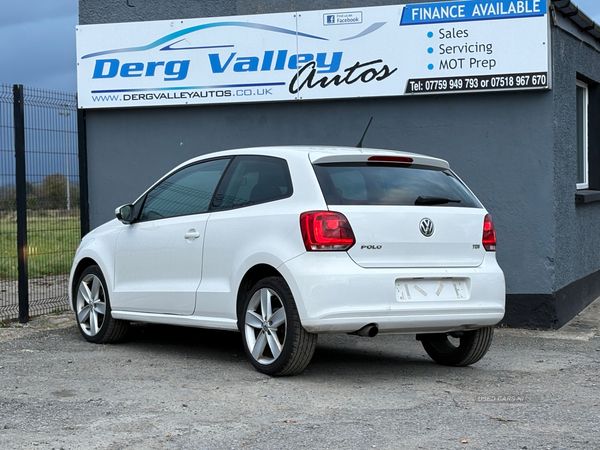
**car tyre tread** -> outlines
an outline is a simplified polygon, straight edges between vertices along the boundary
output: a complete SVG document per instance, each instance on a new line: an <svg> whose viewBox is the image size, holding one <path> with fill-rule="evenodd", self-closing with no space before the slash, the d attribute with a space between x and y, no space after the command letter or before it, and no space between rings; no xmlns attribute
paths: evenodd
<svg viewBox="0 0 600 450"><path fill-rule="evenodd" d="M460 338L460 343L458 347L453 348L447 338L443 340L422 341L422 345L429 356L438 364L449 366L466 366L474 364L483 358L489 349L493 338L494 328L490 326L466 332Z"/></svg>
<svg viewBox="0 0 600 450"><path fill-rule="evenodd" d="M103 338L99 343L115 343L122 342L126 337L128 333L129 327L129 322L112 318L110 317L109 325L106 333Z"/></svg>

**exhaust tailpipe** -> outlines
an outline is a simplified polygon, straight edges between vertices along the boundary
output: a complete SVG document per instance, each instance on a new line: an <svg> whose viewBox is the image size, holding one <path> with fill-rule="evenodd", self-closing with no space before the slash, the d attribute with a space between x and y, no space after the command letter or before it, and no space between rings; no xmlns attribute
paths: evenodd
<svg viewBox="0 0 600 450"><path fill-rule="evenodd" d="M357 335L365 337L374 337L378 334L379 330L377 324L370 324L366 325L360 329L352 333L349 334L352 334Z"/></svg>

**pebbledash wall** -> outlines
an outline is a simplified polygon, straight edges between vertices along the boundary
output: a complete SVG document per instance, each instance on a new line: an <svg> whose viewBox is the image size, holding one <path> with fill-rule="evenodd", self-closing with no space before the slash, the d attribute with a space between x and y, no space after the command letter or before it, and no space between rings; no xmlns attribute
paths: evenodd
<svg viewBox="0 0 600 450"><path fill-rule="evenodd" d="M355 146L371 116L375 117L363 146L393 149L422 153L447 159L493 215L499 241L497 256L507 281L507 325L527 327L560 327L600 295L600 89L600 29L568 0L551 0L550 7L552 89L518 91L285 102L133 108L86 109L91 224L93 228L113 218L115 207L132 201L167 170L189 158L213 151L250 146L307 144ZM102 3L79 0L80 25L190 18L417 3L426 1L314 0L225 0L210 2L191 0L165 2L158 0L106 0ZM589 87L589 189L577 191L577 153L576 80L584 81Z"/></svg>

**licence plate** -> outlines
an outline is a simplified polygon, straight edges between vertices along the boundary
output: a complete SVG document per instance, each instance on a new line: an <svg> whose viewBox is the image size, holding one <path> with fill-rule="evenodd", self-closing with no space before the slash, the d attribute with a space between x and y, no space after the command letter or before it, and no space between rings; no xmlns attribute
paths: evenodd
<svg viewBox="0 0 600 450"><path fill-rule="evenodd" d="M398 302L407 301L430 300L465 300L470 297L469 286L467 279L461 278L435 278L433 279L415 278L409 279L397 279L395 283L396 289L396 298Z"/></svg>

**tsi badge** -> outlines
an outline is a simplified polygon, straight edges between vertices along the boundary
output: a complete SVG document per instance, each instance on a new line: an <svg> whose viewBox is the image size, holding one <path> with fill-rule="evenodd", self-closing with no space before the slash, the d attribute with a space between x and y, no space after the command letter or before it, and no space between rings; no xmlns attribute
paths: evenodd
<svg viewBox="0 0 600 450"><path fill-rule="evenodd" d="M362 12L354 12L350 13L328 13L323 15L323 25L336 25L353 24L357 24L362 23Z"/></svg>
<svg viewBox="0 0 600 450"><path fill-rule="evenodd" d="M419 228L421 233L426 237L431 237L434 233L434 225L432 220L428 218L425 218L420 221Z"/></svg>

